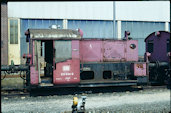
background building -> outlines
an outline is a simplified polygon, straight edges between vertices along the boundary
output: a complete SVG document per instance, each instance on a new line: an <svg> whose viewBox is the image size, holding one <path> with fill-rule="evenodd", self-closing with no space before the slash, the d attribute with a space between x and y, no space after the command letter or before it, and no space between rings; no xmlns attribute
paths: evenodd
<svg viewBox="0 0 171 113"><path fill-rule="evenodd" d="M8 23L7 8L7 4L5 3L1 3L1 64L7 65L8 63Z"/></svg>
<svg viewBox="0 0 171 113"><path fill-rule="evenodd" d="M8 63L9 65L12 58L16 64L23 63L22 56L23 54L28 52L28 49L24 33L28 28L49 28L52 24L56 24L61 26L61 28L66 29L75 29L79 28L83 30L84 33L83 38L113 38L113 5L113 1L99 1L101 2L96 1L96 2L7 2L8 24L8 47ZM151 33L159 30L166 31L170 31L170 1L132 1L134 2L128 1L129 2L123 1L115 1L116 29L116 35L115 39L120 39L124 37L124 30L130 30L132 39L137 39L139 42L139 56L143 56L145 51L145 46L144 39ZM1 19L5 17L2 16L2 10L1 10ZM2 19L1 21L1 29L2 27ZM1 9L2 9L2 4L1 5ZM2 51L2 45L1 48Z"/></svg>

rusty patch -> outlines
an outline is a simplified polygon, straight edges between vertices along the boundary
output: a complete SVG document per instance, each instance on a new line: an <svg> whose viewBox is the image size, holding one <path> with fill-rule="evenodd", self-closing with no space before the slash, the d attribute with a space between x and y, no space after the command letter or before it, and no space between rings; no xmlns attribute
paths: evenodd
<svg viewBox="0 0 171 113"><path fill-rule="evenodd" d="M137 64L135 65L139 68L143 68L143 64Z"/></svg>

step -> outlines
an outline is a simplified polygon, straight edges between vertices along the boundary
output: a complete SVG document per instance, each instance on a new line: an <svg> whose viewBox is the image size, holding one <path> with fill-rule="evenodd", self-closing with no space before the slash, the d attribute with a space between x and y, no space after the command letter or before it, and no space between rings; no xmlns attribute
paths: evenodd
<svg viewBox="0 0 171 113"><path fill-rule="evenodd" d="M53 83L41 83L40 86L54 86Z"/></svg>

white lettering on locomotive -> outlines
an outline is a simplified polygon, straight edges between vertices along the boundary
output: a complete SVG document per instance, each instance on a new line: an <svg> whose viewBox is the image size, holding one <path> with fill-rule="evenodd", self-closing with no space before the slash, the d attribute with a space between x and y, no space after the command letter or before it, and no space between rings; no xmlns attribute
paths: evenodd
<svg viewBox="0 0 171 113"><path fill-rule="evenodd" d="M61 73L61 76L73 76L74 75L73 71L72 73Z"/></svg>
<svg viewBox="0 0 171 113"><path fill-rule="evenodd" d="M77 79L77 77L74 77L74 79Z"/></svg>
<svg viewBox="0 0 171 113"><path fill-rule="evenodd" d="M71 77L65 77L65 80L70 81Z"/></svg>
<svg viewBox="0 0 171 113"><path fill-rule="evenodd" d="M56 78L56 80L62 80L62 78Z"/></svg>

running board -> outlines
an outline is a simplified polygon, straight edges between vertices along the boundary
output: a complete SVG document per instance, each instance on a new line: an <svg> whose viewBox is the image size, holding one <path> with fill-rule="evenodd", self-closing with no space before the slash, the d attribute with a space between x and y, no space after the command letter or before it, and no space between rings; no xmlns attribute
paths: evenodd
<svg viewBox="0 0 171 113"><path fill-rule="evenodd" d="M41 87L53 87L51 86L58 87L101 87L116 86L132 86L137 85L137 82L115 82L117 83L113 82L115 83L88 83L82 84L84 83L80 84L71 84L59 85L55 85L52 83L42 83L38 85Z"/></svg>
<svg viewBox="0 0 171 113"><path fill-rule="evenodd" d="M124 82L120 83L98 83L84 84L80 84L79 87L102 87L115 86L130 86L137 85L137 82Z"/></svg>

